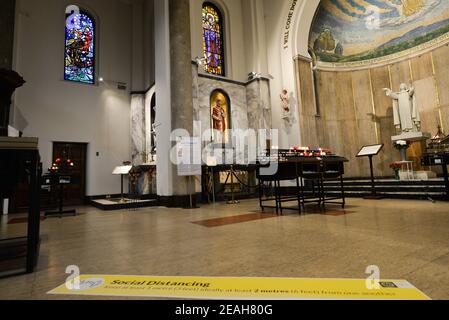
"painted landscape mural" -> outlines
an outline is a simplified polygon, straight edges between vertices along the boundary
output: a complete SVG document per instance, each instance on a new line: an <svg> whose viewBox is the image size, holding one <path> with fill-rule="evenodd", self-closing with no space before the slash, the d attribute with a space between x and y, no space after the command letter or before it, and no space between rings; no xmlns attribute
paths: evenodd
<svg viewBox="0 0 449 320"><path fill-rule="evenodd" d="M381 58L404 51L429 42L449 32L449 0L322 0L312 27L309 44L315 53L319 61L336 63L341 62L357 62L372 59Z"/></svg>

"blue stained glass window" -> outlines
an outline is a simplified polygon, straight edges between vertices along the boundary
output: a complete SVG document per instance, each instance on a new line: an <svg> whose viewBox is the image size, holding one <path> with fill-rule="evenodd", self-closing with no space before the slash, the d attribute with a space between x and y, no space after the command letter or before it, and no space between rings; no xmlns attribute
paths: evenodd
<svg viewBox="0 0 449 320"><path fill-rule="evenodd" d="M202 17L203 31L203 49L205 61L205 71L211 74L225 76L225 71L223 31L223 21L221 11L214 5L205 1L203 8Z"/></svg>
<svg viewBox="0 0 449 320"><path fill-rule="evenodd" d="M67 15L65 38L65 66L64 79L70 81L79 82L89 84L95 84L95 24L93 18L86 13L80 12Z"/></svg>

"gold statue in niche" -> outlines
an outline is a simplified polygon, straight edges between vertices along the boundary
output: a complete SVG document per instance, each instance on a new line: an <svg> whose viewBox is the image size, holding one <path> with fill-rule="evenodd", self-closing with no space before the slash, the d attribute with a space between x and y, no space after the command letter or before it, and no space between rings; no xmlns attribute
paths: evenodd
<svg viewBox="0 0 449 320"><path fill-rule="evenodd" d="M211 119L212 129L217 131L223 133L223 138L225 143L227 142L227 138L224 134L230 129L228 97L221 91L215 91L211 97ZM216 140L216 137L213 138Z"/></svg>

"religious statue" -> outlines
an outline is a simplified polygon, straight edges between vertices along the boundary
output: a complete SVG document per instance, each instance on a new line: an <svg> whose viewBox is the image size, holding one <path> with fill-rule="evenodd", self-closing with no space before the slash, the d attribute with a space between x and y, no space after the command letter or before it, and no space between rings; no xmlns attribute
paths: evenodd
<svg viewBox="0 0 449 320"><path fill-rule="evenodd" d="M24 85L25 83L24 79L17 73L15 71L3 69L0 69L0 136L8 136L8 131L10 110L11 100L12 95L16 89Z"/></svg>
<svg viewBox="0 0 449 320"><path fill-rule="evenodd" d="M212 111L213 129L218 131L220 132L224 132L227 130L227 126L226 117L227 119L226 112L223 106L223 102L221 99L217 99Z"/></svg>
<svg viewBox="0 0 449 320"><path fill-rule="evenodd" d="M284 89L281 94L280 96L281 102L282 112L283 110L282 117L284 119L289 119L290 117L290 100L289 96L288 91Z"/></svg>
<svg viewBox="0 0 449 320"><path fill-rule="evenodd" d="M402 133L417 132L421 131L421 121L416 99L415 93L415 89L411 84L410 87L403 83L400 86L400 92L394 92L390 89L386 88L384 90L387 96L393 99L393 108L394 124L398 132Z"/></svg>

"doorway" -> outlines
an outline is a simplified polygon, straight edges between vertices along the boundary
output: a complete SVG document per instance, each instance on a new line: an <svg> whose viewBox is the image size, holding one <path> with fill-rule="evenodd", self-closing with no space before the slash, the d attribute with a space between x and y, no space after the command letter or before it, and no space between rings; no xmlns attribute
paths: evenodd
<svg viewBox="0 0 449 320"><path fill-rule="evenodd" d="M64 202L66 205L73 206L85 204L86 190L87 155L87 143L59 142L53 142L53 156L52 160L54 161L59 158L64 161L69 159L75 164L71 170L72 178L72 183L64 187Z"/></svg>

